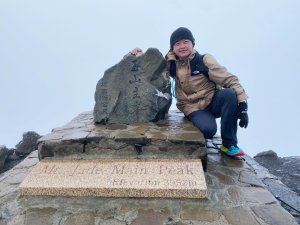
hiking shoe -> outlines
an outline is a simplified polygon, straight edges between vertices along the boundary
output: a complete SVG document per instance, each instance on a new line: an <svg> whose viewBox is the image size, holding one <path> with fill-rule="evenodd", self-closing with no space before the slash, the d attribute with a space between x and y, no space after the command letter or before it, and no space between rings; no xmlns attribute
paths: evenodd
<svg viewBox="0 0 300 225"><path fill-rule="evenodd" d="M233 145L228 148L223 145L220 148L221 151L229 156L241 156L245 155L245 154L242 149L241 149L237 146L235 146Z"/></svg>

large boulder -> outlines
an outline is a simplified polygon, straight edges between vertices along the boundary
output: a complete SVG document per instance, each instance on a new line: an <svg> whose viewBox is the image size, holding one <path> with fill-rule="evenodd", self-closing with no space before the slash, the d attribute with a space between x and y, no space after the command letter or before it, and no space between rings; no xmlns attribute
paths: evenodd
<svg viewBox="0 0 300 225"><path fill-rule="evenodd" d="M154 122L164 118L169 109L172 101L170 80L165 71L166 62L162 54L156 49L150 48L143 54L139 56L135 56L130 54L126 56L117 64L105 71L104 75L97 84L95 95L94 120L95 122L104 124L109 123L121 123L130 124L140 122Z"/></svg>
<svg viewBox="0 0 300 225"><path fill-rule="evenodd" d="M300 156L280 157L278 157L276 153L271 150L269 151L262 152L253 157L258 163L267 168L270 172L271 173L276 176L286 185L294 191L300 194L300 181L299 183L300 175Z"/></svg>
<svg viewBox="0 0 300 225"><path fill-rule="evenodd" d="M261 152L254 156L254 159L258 162L263 166L271 170L276 170L277 168L282 166L282 161L280 157L278 157L277 153L272 150L268 150L268 151Z"/></svg>
<svg viewBox="0 0 300 225"><path fill-rule="evenodd" d="M15 152L18 155L24 156L27 155L33 151L37 149L37 142L40 137L41 139L41 136L37 133L33 131L29 131L24 133L23 134L23 139L14 147L16 147Z"/></svg>
<svg viewBox="0 0 300 225"><path fill-rule="evenodd" d="M2 145L0 147L0 172L1 170L4 166L6 160L9 154L9 150L6 146Z"/></svg>

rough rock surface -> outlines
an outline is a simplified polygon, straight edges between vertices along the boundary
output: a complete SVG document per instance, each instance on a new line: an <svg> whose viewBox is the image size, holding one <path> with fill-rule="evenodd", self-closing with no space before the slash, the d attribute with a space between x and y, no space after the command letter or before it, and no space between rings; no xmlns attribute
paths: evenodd
<svg viewBox="0 0 300 225"><path fill-rule="evenodd" d="M33 131L28 131L23 134L23 138L16 146L15 152L17 155L21 155L25 156L32 152L33 151L37 149L37 141L41 136L35 132Z"/></svg>
<svg viewBox="0 0 300 225"><path fill-rule="evenodd" d="M296 157L278 157L276 153L273 151L265 151L254 156L254 159L263 166L267 168L270 172L271 173L278 177L281 181L293 190L300 195L300 156Z"/></svg>
<svg viewBox="0 0 300 225"><path fill-rule="evenodd" d="M273 224L296 225L296 221L287 211L282 208L277 200L268 190L269 184L265 185L265 181L276 180L275 176L269 174L267 170L251 158L246 156L246 161L233 160L218 152L210 153L208 157L208 168L205 174L209 192L208 199L189 199L157 198L153 199L145 198L117 198L83 197L43 196L19 196L18 186L31 169L38 161L37 150L28 156L24 161L11 170L4 173L0 179L0 225L71 225L141 225L193 225L269 225ZM220 141L216 138L215 143Z"/></svg>
<svg viewBox="0 0 300 225"><path fill-rule="evenodd" d="M9 151L7 147L6 149L6 146L2 145L0 147L0 172L3 167L7 158L8 158Z"/></svg>
<svg viewBox="0 0 300 225"><path fill-rule="evenodd" d="M1 165L0 168L0 174L12 168L22 161L25 157L23 156L17 156L14 151L16 150L14 149L8 149L7 154L6 160L5 160L3 165L1 169ZM1 149L0 151L1 152ZM0 160L1 162L1 159ZM0 154L1 155L1 153ZM0 157L1 158L1 156Z"/></svg>
<svg viewBox="0 0 300 225"><path fill-rule="evenodd" d="M291 191L287 190L280 181L252 158L245 156L246 161L240 160L233 160L216 151L211 151L208 155L208 167L205 176L209 192L208 199L189 199L157 198L153 199L143 198L116 198L82 197L42 196L20 196L18 188L20 184L31 169L38 161L37 151L34 151L23 161L12 169L0 175L0 225L83 225L141 225L155 224L168 225L248 225L259 225L274 224L295 225L300 222L299 215L295 213L290 214L282 207L274 196L278 195L282 198L289 197L296 199ZM183 117L175 114L166 121L160 121L156 123L129 125L98 125L98 129L91 131L95 124L91 125L92 118L91 112L81 115L75 120L63 127L54 129L54 133L43 137L44 141L57 140L51 144L62 144L60 151L65 151L67 146L71 149L83 140L93 142L94 147L99 144L108 148L101 156L118 157L118 155L112 154L108 151L119 151L123 157L127 157L126 152L121 150L124 145L123 141L142 141L148 138L152 140L169 140L168 147L159 145L152 149L145 145L141 155L151 151L152 157L160 158L164 155L172 156L171 152L173 148L179 145L192 144L190 138L194 141L197 136L200 142L203 137L199 136ZM115 139L105 143L96 143L97 136L105 137L104 131L114 135ZM139 136L128 137L128 134L134 131L147 138ZM72 160L84 160L81 156L87 152L82 152ZM219 138L213 139L214 146L221 143ZM299 201L291 202L296 209L299 205ZM184 146L180 146L174 154L184 150ZM87 151L91 150L86 143L83 149ZM169 127L172 132L164 138L164 134L169 133ZM116 150L110 150L111 146Z"/></svg>
<svg viewBox="0 0 300 225"><path fill-rule="evenodd" d="M109 123L121 123L130 124L138 122L144 122L157 121L164 118L165 114L167 113L172 101L171 94L171 86L169 78L164 71L166 63L161 53L156 49L150 48L143 54L139 56L135 56L129 54L120 62L106 71L104 75L99 81L96 88L95 96L94 119L95 122L104 124Z"/></svg>
<svg viewBox="0 0 300 225"><path fill-rule="evenodd" d="M167 199L159 198L155 199L141 198L110 198L88 197L34 196L19 196L18 187L26 175L38 161L37 152L31 154L20 164L0 177L0 225L7 225L83 225L154 225L240 225L272 225L276 224L297 225L293 217L282 208L278 202L259 179L253 169L249 157L245 161L234 161L220 153L209 154L208 170L206 176L209 192L208 199L197 200L187 199Z"/></svg>

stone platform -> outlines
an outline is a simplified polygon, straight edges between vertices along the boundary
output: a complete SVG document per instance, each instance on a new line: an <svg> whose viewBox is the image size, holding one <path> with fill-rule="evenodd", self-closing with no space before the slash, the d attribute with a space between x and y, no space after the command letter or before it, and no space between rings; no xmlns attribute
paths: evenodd
<svg viewBox="0 0 300 225"><path fill-rule="evenodd" d="M204 199L150 198L121 198L83 196L79 197L65 196L20 196L19 185L38 161L37 152L33 152L21 163L11 170L4 173L0 178L0 225L116 225L221 225L294 225L298 224L292 216L282 208L277 200L267 189L262 180L267 179L276 179L264 170L260 170L256 162L247 156L245 161L234 161L219 153L208 153L208 168L205 174L208 188L208 197Z"/></svg>
<svg viewBox="0 0 300 225"><path fill-rule="evenodd" d="M95 124L92 112L81 113L65 126L53 129L51 133L39 138L38 151L41 162L24 181L20 187L22 195L82 196L121 197L182 198L207 198L207 189L203 169L205 170L207 165L207 151L202 133L196 128L179 112L173 111L168 114L165 119L155 123L117 124L109 124L105 125Z"/></svg>
<svg viewBox="0 0 300 225"><path fill-rule="evenodd" d="M0 177L0 225L83 225L188 225L214 225L271 225L275 224L296 225L296 221L288 212L283 209L276 198L267 190L266 186L258 176L262 176L262 172L257 170L257 166L250 157L245 157L246 161L233 160L216 151L208 154L208 165L206 173L204 174L208 189L207 198L200 199L192 198L166 198L156 197L146 198L132 197L74 196L21 195L22 189L18 187L36 163L49 161L53 163L60 160L66 161L75 160L88 163L92 160L108 160L112 158L116 160L152 160L156 159L165 160L173 159L182 162L203 159L206 163L207 150L204 146L204 139L198 130L180 114L172 113L167 120L159 123L128 125L93 125L91 111L80 115L63 127L54 129L51 133L40 139L38 157L33 153L20 164ZM97 167L89 167L79 173L97 173ZM49 167L43 171L55 174L56 169ZM269 178L268 174L261 179ZM185 170L171 170L172 172ZM218 138L214 143L219 143Z"/></svg>
<svg viewBox="0 0 300 225"><path fill-rule="evenodd" d="M41 195L64 196L91 196L114 197L145 197L168 198L203 198L207 197L207 189L201 161L194 159L183 160L151 159L99 159L97 160L42 160L31 172L20 186L20 191L22 195Z"/></svg>
<svg viewBox="0 0 300 225"><path fill-rule="evenodd" d="M105 125L95 124L93 120L93 115L91 111L82 113L64 126L53 129L51 133L44 136L39 140L39 145L38 150L40 159L48 158L49 159L88 159L119 158L134 159L138 158L175 159L202 159L202 164L206 169L206 163L207 151L205 145L205 139L200 131L178 111L170 111L165 120L159 121L155 123L140 123L128 125L124 124L111 124Z"/></svg>

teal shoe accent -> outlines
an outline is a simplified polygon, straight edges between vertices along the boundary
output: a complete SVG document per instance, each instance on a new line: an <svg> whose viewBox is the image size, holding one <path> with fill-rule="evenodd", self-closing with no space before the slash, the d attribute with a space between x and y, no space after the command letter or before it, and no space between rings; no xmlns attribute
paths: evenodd
<svg viewBox="0 0 300 225"><path fill-rule="evenodd" d="M241 156L245 155L245 154L242 149L241 149L237 146L235 146L233 145L228 148L222 145L220 148L221 151L230 156Z"/></svg>

